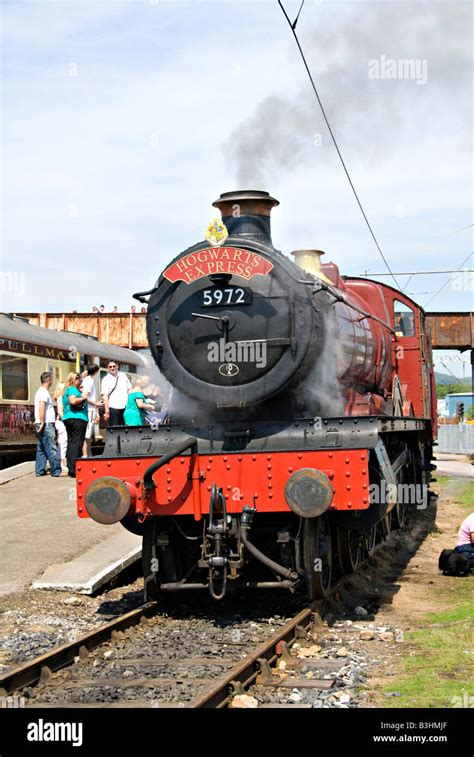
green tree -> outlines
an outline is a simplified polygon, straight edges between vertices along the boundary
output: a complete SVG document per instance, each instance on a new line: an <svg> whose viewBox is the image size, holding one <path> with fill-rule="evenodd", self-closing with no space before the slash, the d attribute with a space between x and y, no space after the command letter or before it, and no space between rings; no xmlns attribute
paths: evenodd
<svg viewBox="0 0 474 757"><path fill-rule="evenodd" d="M447 394L458 393L471 393L471 388L470 384L466 382L467 383L463 383L443 385L437 384L436 389L437 399L443 399Z"/></svg>

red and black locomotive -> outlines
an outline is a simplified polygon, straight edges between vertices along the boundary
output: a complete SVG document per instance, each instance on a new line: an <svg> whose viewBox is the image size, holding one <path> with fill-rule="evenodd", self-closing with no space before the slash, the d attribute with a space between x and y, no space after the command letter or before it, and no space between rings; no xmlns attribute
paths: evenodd
<svg viewBox="0 0 474 757"><path fill-rule="evenodd" d="M305 586L311 598L327 594L336 575L353 571L391 529L403 525L409 505L424 507L436 421L434 384L430 340L423 310L397 289L364 279L341 276L335 263L322 263L320 250L296 250L291 259L272 247L269 215L278 202L264 191L225 192L214 204L223 214L205 240L180 253L165 270L152 290L134 295L147 304L147 337L156 364L173 388L169 423L155 427L117 427L109 430L103 456L77 461L78 514L105 524L118 522L143 536L143 566L147 598L155 598L176 590L207 589L217 600L234 586L290 589Z"/></svg>

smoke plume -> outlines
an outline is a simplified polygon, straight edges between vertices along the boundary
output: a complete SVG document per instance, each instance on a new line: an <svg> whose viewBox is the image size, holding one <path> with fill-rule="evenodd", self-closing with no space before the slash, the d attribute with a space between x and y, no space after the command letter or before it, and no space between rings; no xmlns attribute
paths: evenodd
<svg viewBox="0 0 474 757"><path fill-rule="evenodd" d="M377 160L388 151L396 150L405 131L409 130L411 140L423 140L423 134L443 134L443 118L451 119L451 128L465 133L469 150L470 56L472 52L471 25L472 7L469 3L385 2L357 4L347 13L339 3L326 8L324 4L311 7L303 13L297 30L329 120L342 147L353 156L359 154L368 162ZM295 45L288 43L288 56L301 67L301 86L294 92L277 91L260 102L251 117L238 124L223 147L227 160L234 169L237 186L269 186L290 168L300 167L307 159L313 163L335 159L334 148ZM418 81L409 76L390 79L383 73L388 60L419 60ZM377 78L369 64L375 60L381 69ZM420 77L426 61L426 82Z"/></svg>

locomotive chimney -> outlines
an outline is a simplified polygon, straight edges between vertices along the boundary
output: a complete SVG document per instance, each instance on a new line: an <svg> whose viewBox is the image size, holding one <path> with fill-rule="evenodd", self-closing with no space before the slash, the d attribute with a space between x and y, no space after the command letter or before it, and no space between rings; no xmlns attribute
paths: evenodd
<svg viewBox="0 0 474 757"><path fill-rule="evenodd" d="M290 252L294 257L294 261L296 265L306 272L328 283L332 283L323 272L321 268L321 256L325 254L324 251L312 249L301 249Z"/></svg>
<svg viewBox="0 0 474 757"><path fill-rule="evenodd" d="M268 192L252 190L244 190L232 192L225 192L212 204L221 211L223 221L231 237L242 237L249 240L272 246L270 216L272 208L279 205L279 201L270 196Z"/></svg>

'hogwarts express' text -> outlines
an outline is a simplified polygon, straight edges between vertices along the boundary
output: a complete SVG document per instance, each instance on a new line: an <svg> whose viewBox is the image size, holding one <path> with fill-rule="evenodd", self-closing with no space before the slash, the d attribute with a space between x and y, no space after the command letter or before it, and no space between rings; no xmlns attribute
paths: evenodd
<svg viewBox="0 0 474 757"><path fill-rule="evenodd" d="M200 278L219 273L236 275L248 279L258 274L266 275L273 269L273 264L256 253L232 247L203 249L180 258L163 272L163 276L169 281L173 283L180 280L188 284Z"/></svg>

